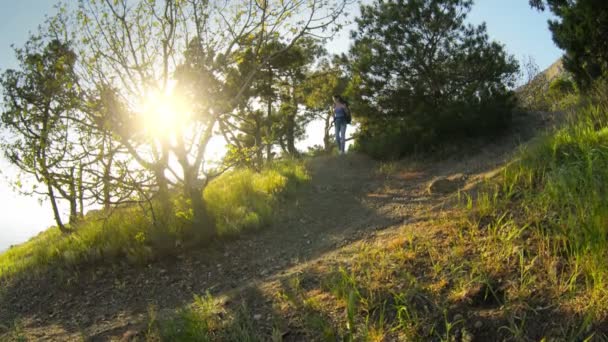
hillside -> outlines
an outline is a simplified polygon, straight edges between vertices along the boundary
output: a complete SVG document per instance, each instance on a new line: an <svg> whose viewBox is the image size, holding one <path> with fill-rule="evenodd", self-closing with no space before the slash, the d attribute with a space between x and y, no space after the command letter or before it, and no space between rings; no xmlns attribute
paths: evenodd
<svg viewBox="0 0 608 342"><path fill-rule="evenodd" d="M544 77L547 83L550 83L551 81L564 74L565 72L562 59L560 58L551 65L538 76L539 77Z"/></svg>
<svg viewBox="0 0 608 342"><path fill-rule="evenodd" d="M34 275L4 285L0 305L0 331L4 339L48 340L154 340L163 336L176 336L180 340L200 340L195 336L185 337L179 333L192 328L179 327L188 310L206 309L198 313L210 321L195 329L217 340L243 340L232 335L230 339L216 330L228 323L240 325L226 328L232 334L238 332L264 340L268 339L291 341L329 339L348 335L349 328L340 323L349 312L339 300L335 305L327 296L341 296L339 291L326 282L342 272L353 272L359 263L369 261L370 283L361 286L378 286L402 279L401 272L409 272L423 292L413 293L416 306L442 297L441 288L454 285L450 279L440 277L435 252L451 256L454 252L455 228L461 225L457 193L429 192L429 184L438 177L457 176L460 187L474 193L484 179L495 177L520 144L530 138L536 117L524 116L517 121L526 125L491 144L481 144L468 155L458 153L442 161L405 160L398 163L379 163L359 155L314 158L307 163L312 179L292 200L282 204L278 219L268 228L213 247L186 253L173 258L151 262L146 267L134 267L127 263L90 265L59 274ZM479 294L481 302L453 301L444 312L436 308L417 319L443 324L441 317L473 336L495 337L504 334L497 329L510 323L498 305ZM401 335L389 330L378 332L378 340L403 339ZM404 260L388 258L396 249L403 248ZM424 294L430 288L437 288L439 292ZM472 283L462 291L475 291ZM435 331L449 334L445 327ZM463 258L472 251L462 250Z"/></svg>

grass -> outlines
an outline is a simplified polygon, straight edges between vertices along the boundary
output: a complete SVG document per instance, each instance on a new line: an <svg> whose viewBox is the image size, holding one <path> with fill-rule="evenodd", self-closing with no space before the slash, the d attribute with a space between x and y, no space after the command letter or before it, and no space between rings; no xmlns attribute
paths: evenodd
<svg viewBox="0 0 608 342"><path fill-rule="evenodd" d="M297 331L310 340L376 341L393 340L416 341L469 341L473 340L542 341L608 341L606 321L608 317L608 252L608 150L608 112L605 107L594 106L580 110L572 121L565 126L542 136L520 152L506 168L500 178L490 181L475 197L462 195L463 205L438 217L416 232L409 230L381 241L360 243L340 265L324 267L314 266L285 281L276 295L265 299L271 308L287 321L281 324ZM378 172L383 175L398 172L400 168L393 163L383 165ZM240 325L254 334L260 333L243 319Z"/></svg>
<svg viewBox="0 0 608 342"><path fill-rule="evenodd" d="M278 200L294 193L298 184L308 180L308 175L303 165L293 162L276 163L273 167L265 169L259 173L247 169L235 171L215 180L207 187L204 196L215 219L219 236L235 235L244 229L254 229L265 226L272 221L274 209Z"/></svg>
<svg viewBox="0 0 608 342"><path fill-rule="evenodd" d="M515 156L498 179L489 181L474 197L461 193L462 206L447 211L415 230L405 228L401 234L381 236L377 241L359 243L348 250L350 256L333 265L312 266L284 280L273 294L257 291L252 299L245 296L222 301L209 295L195 296L191 304L166 317L159 318L151 311L146 340L249 341L267 340L280 341L288 334L306 340L337 341L375 341L394 340L415 341L527 340L608 341L608 263L608 108L597 105L581 108L565 126L539 137ZM230 236L244 229L257 229L272 220L272 207L308 177L301 165L285 164L260 173L243 170L229 174L210 185L205 194L222 236ZM119 242L135 234L134 242L145 246L146 232L132 229L125 237L117 233L108 233ZM378 170L378 175L387 177L402 170L398 163L385 163ZM39 253L42 259L67 256L51 249ZM253 312L272 312L272 322L261 322ZM72 248L75 260L81 260L78 249Z"/></svg>
<svg viewBox="0 0 608 342"><path fill-rule="evenodd" d="M187 203L179 196L174 197L176 212L171 225L165 228L162 239L153 236L159 232L153 228L152 220L149 214L136 206L117 209L105 218L103 213L88 214L71 235L64 235L57 228L53 227L22 244L11 248L0 255L0 279L21 273L34 274L53 266L70 267L88 263L111 262L119 258L134 263L141 263L158 256L161 250L178 250L188 232L190 215ZM248 170L238 170L232 171L212 181L205 191L204 196L209 205L209 210L216 222L219 237L234 236L245 230L258 229L267 225L273 220L273 211L281 200L294 193L298 185L308 180L308 174L302 162L296 161L284 161L276 163L259 173ZM163 247L156 244L158 240L162 240Z"/></svg>

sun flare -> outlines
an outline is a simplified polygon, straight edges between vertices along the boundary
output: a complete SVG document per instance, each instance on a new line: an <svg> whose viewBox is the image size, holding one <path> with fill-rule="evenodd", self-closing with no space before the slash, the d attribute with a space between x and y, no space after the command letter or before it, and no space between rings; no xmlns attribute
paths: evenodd
<svg viewBox="0 0 608 342"><path fill-rule="evenodd" d="M139 110L141 123L140 124L145 134L154 139L168 141L173 144L179 136L188 140L197 135L194 127L198 126L193 122L192 109L188 102L177 94L172 92L166 92L150 91L145 98ZM217 161L221 159L226 152L226 143L223 137L213 136L205 147L205 155L206 159Z"/></svg>
<svg viewBox="0 0 608 342"><path fill-rule="evenodd" d="M149 92L145 100L142 110L142 123L145 130L149 135L155 138L168 138L174 135L178 130L186 125L190 117L190 111L183 101L176 95L169 93Z"/></svg>

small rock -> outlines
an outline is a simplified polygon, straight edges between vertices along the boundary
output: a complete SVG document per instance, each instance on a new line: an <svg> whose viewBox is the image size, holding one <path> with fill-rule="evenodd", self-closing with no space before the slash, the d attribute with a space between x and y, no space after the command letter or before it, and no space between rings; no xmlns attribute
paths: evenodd
<svg viewBox="0 0 608 342"><path fill-rule="evenodd" d="M262 317L262 315L260 314L256 314L253 316L254 320L260 320Z"/></svg>
<svg viewBox="0 0 608 342"><path fill-rule="evenodd" d="M138 333L137 331L133 330L128 330L123 334L121 340L119 341L126 341L124 342L130 341L137 337Z"/></svg>
<svg viewBox="0 0 608 342"><path fill-rule="evenodd" d="M458 321L463 320L464 316L463 318L463 315L459 314L455 314L453 318L453 321Z"/></svg>
<svg viewBox="0 0 608 342"><path fill-rule="evenodd" d="M465 184L466 176L462 174L457 174L447 177L439 177L431 182L428 188L428 194L446 194L454 192L461 188Z"/></svg>
<svg viewBox="0 0 608 342"><path fill-rule="evenodd" d="M474 324L474 327L477 329L481 329L483 325L484 324L480 321L476 321Z"/></svg>

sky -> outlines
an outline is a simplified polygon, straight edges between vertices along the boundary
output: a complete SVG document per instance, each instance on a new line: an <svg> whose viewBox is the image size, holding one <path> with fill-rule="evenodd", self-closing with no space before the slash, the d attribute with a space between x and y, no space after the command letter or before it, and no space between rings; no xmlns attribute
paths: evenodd
<svg viewBox="0 0 608 342"><path fill-rule="evenodd" d="M530 8L527 0L476 0L468 19L473 24L486 23L490 38L505 45L507 51L520 60L529 55L534 59L541 70L545 69L559 58L563 53L554 45L546 23L550 17L550 13L542 13ZM24 241L53 224L51 209L47 204L40 205L38 199L19 195L14 192L9 184L16 179L16 170L0 155L0 207L2 211L0 215L0 252L10 246ZM44 21L45 15L52 15L54 0L22 0L16 1L0 0L0 72L17 66L11 45L22 46L28 38L29 33L35 33L38 25ZM347 25L327 46L328 51L332 53L348 52L349 43L349 30L355 29L355 24ZM322 144L320 124L313 124L307 128L308 140L297 145L301 148L307 145ZM350 19L358 14L358 7L349 9Z"/></svg>

